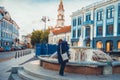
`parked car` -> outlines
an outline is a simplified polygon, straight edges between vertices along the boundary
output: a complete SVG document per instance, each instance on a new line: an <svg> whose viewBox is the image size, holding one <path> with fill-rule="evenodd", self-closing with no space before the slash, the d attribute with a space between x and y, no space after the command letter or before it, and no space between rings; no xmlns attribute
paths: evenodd
<svg viewBox="0 0 120 80"><path fill-rule="evenodd" d="M18 50L21 50L23 48L20 46L16 46Z"/></svg>
<svg viewBox="0 0 120 80"><path fill-rule="evenodd" d="M25 46L21 46L22 49L26 49L28 47Z"/></svg>
<svg viewBox="0 0 120 80"><path fill-rule="evenodd" d="M3 52L4 50L4 48L2 47L0 47L0 52Z"/></svg>
<svg viewBox="0 0 120 80"><path fill-rule="evenodd" d="M11 49L11 51L14 51L19 49L15 46L14 45Z"/></svg>
<svg viewBox="0 0 120 80"><path fill-rule="evenodd" d="M10 46L5 46L4 49L4 51L10 51L11 50Z"/></svg>
<svg viewBox="0 0 120 80"><path fill-rule="evenodd" d="M11 49L11 51L20 50L23 48L20 46L13 46Z"/></svg>

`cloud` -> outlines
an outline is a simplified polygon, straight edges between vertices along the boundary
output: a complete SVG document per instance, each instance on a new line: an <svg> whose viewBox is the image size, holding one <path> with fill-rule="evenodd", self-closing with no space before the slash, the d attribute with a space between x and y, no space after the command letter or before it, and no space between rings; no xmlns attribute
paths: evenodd
<svg viewBox="0 0 120 80"><path fill-rule="evenodd" d="M53 16L58 13L56 13L57 11L55 10L55 6L54 6L50 3L51 4L44 3L40 4L42 3L35 3L35 2L33 3L29 2L26 0L4 0L2 4L10 14L13 20L15 20L18 25L19 25L20 29L20 33L22 34L26 34L32 32L33 29L42 29L43 26L44 28L44 23L40 22L40 21L43 15L44 16L49 16L53 18L52 16Z"/></svg>
<svg viewBox="0 0 120 80"><path fill-rule="evenodd" d="M31 33L33 29L43 29L44 27L44 23L40 21L42 17L43 16L47 16L52 20L46 24L49 26L50 25L54 26L56 23L57 14L59 13L57 13L59 2L59 0L0 0L0 5L4 6L5 8L10 14L13 20L15 20L18 25L19 25L20 29L20 33L21 35ZM63 2L65 10L65 25L70 25L71 23L70 16L72 13L73 12L77 10L82 8L82 6L85 6L89 4L95 2L92 0L63 0Z"/></svg>

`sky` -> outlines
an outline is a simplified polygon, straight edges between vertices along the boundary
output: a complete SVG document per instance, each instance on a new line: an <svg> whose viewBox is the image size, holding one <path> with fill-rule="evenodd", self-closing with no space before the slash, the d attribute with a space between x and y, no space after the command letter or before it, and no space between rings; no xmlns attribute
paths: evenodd
<svg viewBox="0 0 120 80"><path fill-rule="evenodd" d="M48 26L54 26L56 25L56 21L58 12L57 12L60 1L61 0L0 0L0 6L3 6L9 13L10 14L12 19L17 23L20 28L19 32L21 37L21 35L26 35L30 33L34 30L40 30L44 29L44 22L41 21L42 17L45 16L51 20L45 24ZM65 17L65 25L71 25L71 19L70 14L71 16L72 12L74 12L82 8L95 2L98 2L102 0L63 0L63 3L65 11L64 13Z"/></svg>

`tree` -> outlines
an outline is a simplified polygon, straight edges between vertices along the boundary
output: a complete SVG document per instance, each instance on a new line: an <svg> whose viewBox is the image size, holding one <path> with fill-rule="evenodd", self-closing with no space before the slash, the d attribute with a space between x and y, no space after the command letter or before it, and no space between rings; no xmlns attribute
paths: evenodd
<svg viewBox="0 0 120 80"><path fill-rule="evenodd" d="M48 43L48 41L49 29L48 29L44 31L40 30L34 30L32 33L31 39L31 43L34 47L36 45L34 44L43 43Z"/></svg>
<svg viewBox="0 0 120 80"><path fill-rule="evenodd" d="M42 34L42 31L38 30L36 30L32 32L31 41L31 43L34 47L35 44L40 43Z"/></svg>
<svg viewBox="0 0 120 80"><path fill-rule="evenodd" d="M44 31L41 37L41 42L44 43L48 43L48 41L49 29L48 29Z"/></svg>

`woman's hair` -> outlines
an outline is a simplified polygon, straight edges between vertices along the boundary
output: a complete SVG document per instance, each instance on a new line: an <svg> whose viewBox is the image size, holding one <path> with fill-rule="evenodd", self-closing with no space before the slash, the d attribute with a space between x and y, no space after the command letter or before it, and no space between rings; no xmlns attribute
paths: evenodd
<svg viewBox="0 0 120 80"><path fill-rule="evenodd" d="M61 43L62 41L62 39L59 39L58 43Z"/></svg>

